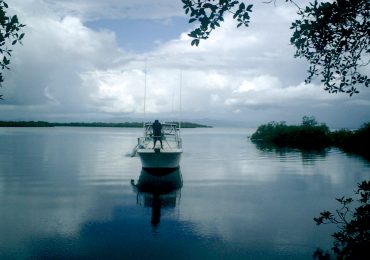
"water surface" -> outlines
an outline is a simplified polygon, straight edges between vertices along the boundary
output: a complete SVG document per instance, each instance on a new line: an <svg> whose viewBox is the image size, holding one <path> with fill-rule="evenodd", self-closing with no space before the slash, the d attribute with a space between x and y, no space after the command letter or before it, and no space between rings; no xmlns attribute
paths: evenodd
<svg viewBox="0 0 370 260"><path fill-rule="evenodd" d="M87 258L156 259L163 258L188 259L311 259L316 247L330 248L331 239L330 235L335 230L330 226L316 226L312 219L325 209L334 210L338 206L334 199L344 195L351 196L358 182L370 177L370 164L357 156L349 156L336 149L330 149L324 152L303 153L297 150L258 149L247 137L254 131L250 129L182 129L184 152L180 169L165 181L172 183L181 180L182 188L166 194L141 192L130 183L146 180L146 172L142 171L139 159L128 156L141 133L142 129L100 128L78 128L56 127L52 128L0 128L0 258L22 259L37 258Z"/></svg>

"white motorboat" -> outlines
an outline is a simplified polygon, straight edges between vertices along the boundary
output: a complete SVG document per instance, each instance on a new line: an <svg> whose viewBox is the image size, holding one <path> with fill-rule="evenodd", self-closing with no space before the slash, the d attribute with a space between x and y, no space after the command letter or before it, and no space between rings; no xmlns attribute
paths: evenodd
<svg viewBox="0 0 370 260"><path fill-rule="evenodd" d="M163 147L161 147L161 142L157 141L154 148L154 139L152 123L146 123L144 129L144 136L138 139L138 144L133 152L138 154L141 160L142 166L144 168L177 168L179 167L182 151L182 143L180 135L180 130L177 126L177 124L171 123L162 123L161 135L162 143Z"/></svg>

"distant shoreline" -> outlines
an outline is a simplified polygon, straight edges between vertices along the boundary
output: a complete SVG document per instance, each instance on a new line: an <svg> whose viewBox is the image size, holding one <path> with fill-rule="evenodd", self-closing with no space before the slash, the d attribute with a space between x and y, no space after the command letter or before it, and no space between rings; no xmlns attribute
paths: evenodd
<svg viewBox="0 0 370 260"><path fill-rule="evenodd" d="M0 127L56 127L60 126L69 127L107 127L130 128L143 128L143 122L134 122L114 123L92 122L93 123L80 122L58 123L52 123L44 121L0 121ZM181 128L213 128L210 126L189 122L181 122ZM178 122L173 122L176 123Z"/></svg>

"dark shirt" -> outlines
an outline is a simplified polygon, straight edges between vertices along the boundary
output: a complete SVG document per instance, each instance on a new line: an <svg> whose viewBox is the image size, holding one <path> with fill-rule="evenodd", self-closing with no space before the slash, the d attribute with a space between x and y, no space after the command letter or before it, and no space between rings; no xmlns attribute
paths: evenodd
<svg viewBox="0 0 370 260"><path fill-rule="evenodd" d="M161 136L161 132L162 126L158 121L156 122L154 122L152 126L153 128L153 134L155 137L159 137Z"/></svg>

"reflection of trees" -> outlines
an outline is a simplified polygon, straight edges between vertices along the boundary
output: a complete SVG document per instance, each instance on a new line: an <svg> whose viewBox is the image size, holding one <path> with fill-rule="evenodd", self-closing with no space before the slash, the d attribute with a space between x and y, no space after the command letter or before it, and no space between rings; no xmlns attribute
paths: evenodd
<svg viewBox="0 0 370 260"><path fill-rule="evenodd" d="M309 150L302 150L301 152L302 160L304 163L308 163L323 159L327 156L328 151L327 149L323 149L321 150L313 150L315 151Z"/></svg>
<svg viewBox="0 0 370 260"><path fill-rule="evenodd" d="M256 148L266 154L270 154L277 155L280 157L285 157L283 158L289 157L295 153L295 154L300 153L303 162L305 163L309 163L326 157L328 153L328 149L320 149L316 150L304 149L298 149L283 147L279 147L270 143L261 142L257 142L253 144L255 144Z"/></svg>
<svg viewBox="0 0 370 260"><path fill-rule="evenodd" d="M137 204L141 205L145 207L152 207L152 215L151 222L154 227L160 223L161 211L162 208L172 208L176 207L177 202L180 197L180 189L182 186L182 177L179 168L173 170L163 169L142 169L139 179L136 185L132 179L132 183L136 189L137 195Z"/></svg>

